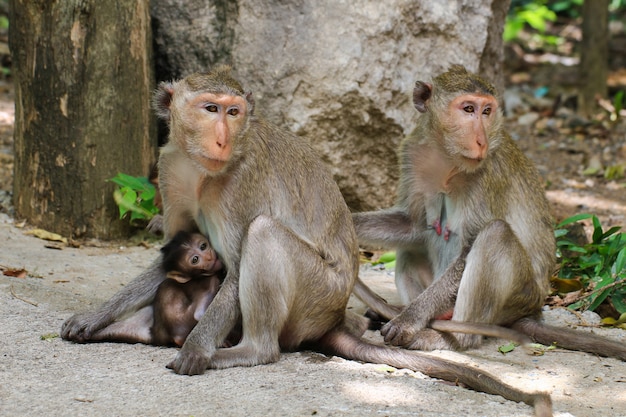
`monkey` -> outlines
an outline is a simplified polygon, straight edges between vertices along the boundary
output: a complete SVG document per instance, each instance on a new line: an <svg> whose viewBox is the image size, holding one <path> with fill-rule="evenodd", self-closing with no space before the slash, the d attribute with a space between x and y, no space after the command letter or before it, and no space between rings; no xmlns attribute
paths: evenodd
<svg viewBox="0 0 626 417"><path fill-rule="evenodd" d="M168 367L178 374L197 375L206 370L271 363L278 360L282 351L292 351L305 346L349 359L408 368L534 406L537 415L552 415L550 394L540 392L528 393L517 389L478 369L412 351L372 344L361 338L367 321L346 309L359 270L358 246L350 212L331 174L307 140L269 123L256 115L253 97L233 76L230 67L220 66L207 73L196 73L171 83L161 83L154 98L157 115L169 123L169 139L159 155L159 182L164 208L164 235L167 240L180 231L199 231L208 238L226 269L226 276L217 294ZM96 310L71 316L62 327L61 334L64 339L82 343L90 341L94 333L121 315L150 303L165 276L157 261ZM231 348L218 348L239 320L244 332L240 342Z"/></svg>
<svg viewBox="0 0 626 417"><path fill-rule="evenodd" d="M180 231L166 244L160 250L163 256L162 267L168 278L159 285L153 302L139 311L96 332L91 340L98 341L118 341L130 343L141 343L162 346L182 346L187 336L202 316L218 291L222 280L222 264L206 238L198 233L191 233ZM238 342L238 332L233 330L223 345L230 346Z"/></svg>
<svg viewBox="0 0 626 417"><path fill-rule="evenodd" d="M167 273L168 278L172 278L173 280L182 284L189 282L191 280L199 280L207 276L213 276L217 272L222 270L223 266L217 255L206 237L199 233L194 233L183 231L179 231L170 241L161 248L161 252L163 256L163 267Z"/></svg>
<svg viewBox="0 0 626 417"><path fill-rule="evenodd" d="M206 238L202 234L180 231L165 245L160 249L163 256L163 267L167 274L168 279L161 283L155 297L154 306L154 323L151 329L153 344L162 345L171 345L172 340L176 346L182 346L186 338L205 312L218 290L221 283L221 276L217 273L222 270L222 264ZM238 341L237 336L232 332L222 346L230 346Z"/></svg>
<svg viewBox="0 0 626 417"><path fill-rule="evenodd" d="M385 341L393 345L420 350L447 349L460 350L479 346L481 334L443 333L428 324L440 315L452 314L453 321L501 325L526 335L539 343L592 353L626 360L626 348L619 343L574 331L546 325L540 321L543 303L549 292L549 277L555 265L555 243L548 203L536 169L516 145L503 127L499 98L492 84L456 64L433 79L432 83L417 81L413 91L413 104L421 115L414 130L400 143L399 154L400 175L396 203L391 208L352 214L360 244L397 248L395 282L404 307L390 306L358 279L354 293L380 316L389 321L380 329Z"/></svg>

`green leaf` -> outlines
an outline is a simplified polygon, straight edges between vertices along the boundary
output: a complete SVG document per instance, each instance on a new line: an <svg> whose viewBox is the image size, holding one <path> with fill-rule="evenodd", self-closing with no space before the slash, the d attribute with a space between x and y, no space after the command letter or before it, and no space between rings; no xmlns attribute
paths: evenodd
<svg viewBox="0 0 626 417"><path fill-rule="evenodd" d="M626 247L623 247L618 254L616 260L614 264L615 271L612 273L617 274L621 272L625 269L626 265Z"/></svg>
<svg viewBox="0 0 626 417"><path fill-rule="evenodd" d="M607 231L601 234L600 240L606 239L607 238L612 235L613 235L618 232L621 228L620 226L614 226Z"/></svg>
<svg viewBox="0 0 626 417"><path fill-rule="evenodd" d="M594 217L596 217L591 214L584 213L576 215L567 218L557 225L556 228L562 228L562 227L576 222Z"/></svg>
<svg viewBox="0 0 626 417"><path fill-rule="evenodd" d="M160 211L154 205L154 198L156 194L156 190L153 184L149 181L147 177L134 177L123 173L119 173L114 177L108 180L118 185L119 189L115 190L113 196L119 208L121 218L126 216L130 213L129 219L132 224L137 223L137 220L149 220Z"/></svg>
<svg viewBox="0 0 626 417"><path fill-rule="evenodd" d="M626 292L616 291L616 293L612 294L611 298L611 302L617 311L621 314L620 319L620 324L625 323L626 321ZM621 320L624 319L624 321Z"/></svg>
<svg viewBox="0 0 626 417"><path fill-rule="evenodd" d="M389 251L391 252L386 252L381 255L378 260L379 263L386 263L390 262L395 261L396 257L396 253L393 251Z"/></svg>
<svg viewBox="0 0 626 417"><path fill-rule="evenodd" d="M502 345L498 347L498 351L503 354L509 353L510 352L514 350L516 346L514 342L509 342L509 343Z"/></svg>
<svg viewBox="0 0 626 417"><path fill-rule="evenodd" d="M129 187L133 189L138 190L145 188L145 182L139 177L135 177L122 173L118 173L117 175L108 180L122 187Z"/></svg>
<svg viewBox="0 0 626 417"><path fill-rule="evenodd" d="M594 228L594 230L592 238L593 243L598 243L601 241L602 235L603 233L601 224L596 215L592 216L592 220Z"/></svg>
<svg viewBox="0 0 626 417"><path fill-rule="evenodd" d="M619 114L623 107L624 90L621 90L616 93L614 97L613 103L615 110L615 114Z"/></svg>
<svg viewBox="0 0 626 417"><path fill-rule="evenodd" d="M554 231L554 235L556 239L566 236L569 231L566 229L557 229Z"/></svg>

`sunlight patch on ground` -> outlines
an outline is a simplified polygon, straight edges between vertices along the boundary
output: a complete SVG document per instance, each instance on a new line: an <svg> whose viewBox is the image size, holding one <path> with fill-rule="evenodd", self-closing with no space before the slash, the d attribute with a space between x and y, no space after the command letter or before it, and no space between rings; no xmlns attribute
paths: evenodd
<svg viewBox="0 0 626 417"><path fill-rule="evenodd" d="M397 406L401 405L408 406L421 404L420 397L423 399L425 396L419 396L420 393L401 385L392 383L388 380L377 382L354 381L342 384L342 393L346 396L352 399L363 403L370 404Z"/></svg>
<svg viewBox="0 0 626 417"><path fill-rule="evenodd" d="M601 197L596 195L584 195L572 191L560 190L546 191L548 199L559 204L575 208L580 208L579 212L588 212L593 213L600 211L611 212L612 215L626 217L626 207L619 201ZM614 191L617 192L626 193L626 189L623 189Z"/></svg>

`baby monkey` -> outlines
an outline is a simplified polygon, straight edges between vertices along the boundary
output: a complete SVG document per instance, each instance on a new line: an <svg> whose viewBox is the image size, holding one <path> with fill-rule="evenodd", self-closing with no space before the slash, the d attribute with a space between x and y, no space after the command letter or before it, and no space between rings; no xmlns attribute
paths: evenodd
<svg viewBox="0 0 626 417"><path fill-rule="evenodd" d="M217 293L223 279L223 266L209 242L202 234L180 231L162 249L162 267L168 278L159 285L152 303L120 321L116 321L95 334L94 341L119 341L131 343L142 343L163 346L182 346L191 331L203 315ZM231 346L239 341L240 335L238 331L233 331L224 343L224 347Z"/></svg>
<svg viewBox="0 0 626 417"><path fill-rule="evenodd" d="M203 315L219 289L223 276L217 273L222 270L222 264L206 237L199 233L191 233L180 230L161 250L163 257L163 268L167 273L168 278L158 288L154 302L154 323L151 330L154 345L169 345L173 343L178 346L182 346L188 335Z"/></svg>

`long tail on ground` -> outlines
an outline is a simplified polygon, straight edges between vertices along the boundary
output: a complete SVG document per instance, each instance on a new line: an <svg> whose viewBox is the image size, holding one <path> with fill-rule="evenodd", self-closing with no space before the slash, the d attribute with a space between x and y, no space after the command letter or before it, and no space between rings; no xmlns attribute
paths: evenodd
<svg viewBox="0 0 626 417"><path fill-rule="evenodd" d="M539 417L552 417L552 405L550 395L544 392L528 393L515 388L501 381L490 374L469 365L460 364L450 361L426 355L419 352L371 344L351 334L346 330L340 328L326 334L319 342L323 350L350 360L356 360L364 362L386 364L398 368L404 368L420 372L432 377L456 383L461 383L474 390L497 395L516 402L523 402L534 407L535 415Z"/></svg>
<svg viewBox="0 0 626 417"><path fill-rule="evenodd" d="M619 342L607 339L594 334L546 325L532 318L523 318L514 323L511 327L516 330L529 336L537 342L546 345L550 345L554 343L559 347L566 349L587 352L601 356L618 358L626 362L626 346L623 342Z"/></svg>

